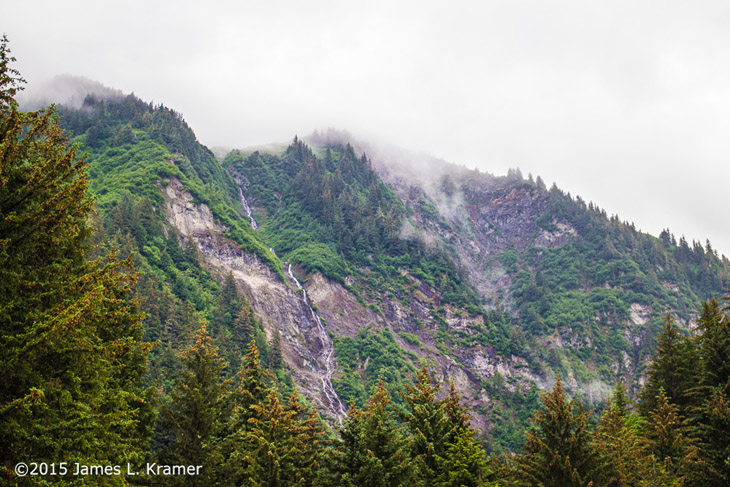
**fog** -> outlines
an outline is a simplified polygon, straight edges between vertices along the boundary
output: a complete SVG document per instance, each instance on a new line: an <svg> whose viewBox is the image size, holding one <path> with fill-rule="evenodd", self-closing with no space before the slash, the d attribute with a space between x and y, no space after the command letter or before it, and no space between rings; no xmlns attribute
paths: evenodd
<svg viewBox="0 0 730 487"><path fill-rule="evenodd" d="M0 1L4 30L29 91L42 90L43 81L61 73L82 76L180 111L206 146L244 147L284 141L328 127L347 129L359 140L379 140L498 175L516 167L597 205L655 235L666 227L690 240L709 241L722 253L730 255L730 232L725 222L725 182L730 179L730 136L730 3L718 1L625 1L604 2L523 0L443 3L434 1L304 2L174 2Z"/></svg>

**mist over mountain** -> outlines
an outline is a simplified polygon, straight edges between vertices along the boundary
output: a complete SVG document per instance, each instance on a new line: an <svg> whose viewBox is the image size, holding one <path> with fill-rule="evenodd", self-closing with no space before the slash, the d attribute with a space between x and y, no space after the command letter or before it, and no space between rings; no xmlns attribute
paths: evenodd
<svg viewBox="0 0 730 487"><path fill-rule="evenodd" d="M422 361L431 364L440 380L453 381L493 450L517 449L529 412L538 406L537 390L550 388L559 375L571 393L591 403L602 404L619 378L634 392L640 389L662 320L669 313L688 331L701 301L722 294L730 277L730 265L710 247L665 233L656 238L596 207L515 169L505 176L496 176L383 144L362 142L346 131L328 130L265 147L218 152L220 159L199 143L179 113L95 86L95 94L76 104L85 82L64 92L73 94L75 105L60 107L62 124L89 153L91 187L100 209L100 237L132 253L142 277L139 286L149 340L161 340L171 351L184 346L197 319L215 323L214 335L228 361L236 364L245 341L253 337L278 368L331 421L341 421L345 403L362 406L380 378L395 398ZM249 304L258 332L241 337L233 310L225 314L217 290L226 281ZM150 380L164 385L170 357L157 350L151 354ZM171 328L168 323L172 315L189 316ZM175 312L158 310L160 301L167 301Z"/></svg>
<svg viewBox="0 0 730 487"><path fill-rule="evenodd" d="M58 104L77 109L81 108L86 97L90 95L101 100L117 101L126 96L122 91L108 87L96 81L83 77L66 74L56 76L51 79L37 85L33 85L30 89L23 91L19 97L20 106L28 110L35 110L53 104Z"/></svg>

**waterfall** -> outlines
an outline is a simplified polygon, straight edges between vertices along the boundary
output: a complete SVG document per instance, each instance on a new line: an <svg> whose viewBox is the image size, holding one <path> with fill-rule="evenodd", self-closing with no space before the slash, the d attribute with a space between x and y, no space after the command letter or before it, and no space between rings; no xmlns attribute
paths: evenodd
<svg viewBox="0 0 730 487"><path fill-rule="evenodd" d="M284 263L288 269L288 274L296 286L302 292L304 304L309 308L313 321L317 324L317 329L322 346L321 358L325 366L325 374L322 378L322 385L323 391L329 403L330 410L336 414L341 427L342 425L342 418L346 415L346 411L340 399L334 389L331 380L333 374L335 370L334 357L334 347L329 335L324 324L312 307L309 301L306 290L302 286L298 280L293 274L291 264Z"/></svg>
<svg viewBox="0 0 730 487"><path fill-rule="evenodd" d="M254 230L258 230L258 225L253 216L252 211L247 202L244 196L241 186L239 186L240 201L244 210L249 218L251 226Z"/></svg>

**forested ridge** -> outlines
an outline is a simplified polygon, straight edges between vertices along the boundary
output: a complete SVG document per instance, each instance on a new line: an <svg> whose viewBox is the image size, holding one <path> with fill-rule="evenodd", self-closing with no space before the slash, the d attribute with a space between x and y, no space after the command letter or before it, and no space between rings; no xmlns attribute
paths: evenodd
<svg viewBox="0 0 730 487"><path fill-rule="evenodd" d="M14 100L23 83L4 40L0 49L0 340L0 445L3 485L236 485L299 486L660 485L724 486L730 483L730 312L727 299L709 299L728 276L725 264L710 247L678 241L667 231L653 240L558 191L513 175L510 189L544 197L535 232L554 232L564 222L593 239L569 241L562 246L503 249L494 260L510 274L511 309L490 308L458 258L458 242L433 246L415 232L403 233L405 222L428 231L427 212L444 232L451 224L425 193L416 209L378 178L370 160L345 142L314 150L298 138L280 154L232 152L221 164L198 141L179 113L129 96L113 100L89 97L80 111L62 107L23 113ZM262 261L285 283L284 261L340 284L373 315L389 319L392 301L400 305L410 328L366 326L349 335L331 330L340 370L334 387L350 408L341 424L320 417L314 404L299 393L280 333L267 333L233 275L215 274L192 239L184 239L165 221L163 188L176 179L225 226L225 237ZM642 386L617 380L608 403L588 404L579 390L566 390L561 375L578 356L605 365L604 379L620 376L608 372L614 352L582 346L575 351L541 351L536 341L565 325L584 326L598 313L597 327L613 328L632 303L647 305L662 302L661 332L642 346L654 350ZM532 354L532 371L553 360L557 376L546 389L510 387L500 375L480 379L492 402L489 429L476 430L471 398L444 377L432 353L451 354L466 368L469 346L496 353ZM69 474L18 476L17 463L67 464ZM202 465L195 475L146 474L148 465ZM119 475L73 475L74 465L122 465ZM255 232L240 209L239 186L249 194L261 228ZM597 341L603 328L576 331ZM518 427L530 418L531 429L517 440ZM494 440L511 421L510 439ZM681 282L682 292L668 292L666 283ZM696 322L691 333L673 320ZM127 463L142 475L127 475Z"/></svg>

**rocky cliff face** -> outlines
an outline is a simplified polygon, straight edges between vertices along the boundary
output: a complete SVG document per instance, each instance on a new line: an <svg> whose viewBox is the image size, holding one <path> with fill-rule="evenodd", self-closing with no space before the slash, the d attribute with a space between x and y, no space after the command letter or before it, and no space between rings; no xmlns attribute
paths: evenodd
<svg viewBox="0 0 730 487"><path fill-rule="evenodd" d="M498 373L507 378L515 378L515 386L527 390L533 382L540 381L519 357L512 357L506 360L494 353L494 349L487 345L445 352L435 339L440 325L430 312L440 293L411 276L413 293L406 306L401 300L378 296L378 307L365 305L341 284L332 281L319 274L305 275L303 269L292 269L292 276L300 275L302 290L298 289L296 277L291 277L285 282L256 256L244 252L236 243L225 237L226 227L215 221L212 213L205 205L194 203L191 195L177 179L171 179L164 187L166 218L184 240L193 239L209 269L222 277L231 272L241 292L245 294L271 342L275 333L280 333L283 357L301 392L316 404L321 413L336 421L345 414L327 381L338 376L335 358L326 354L332 349L332 337L354 337L364 327L387 328L393 331L399 345L416 356L431 361L443 382L454 381L466 404L476 409L489 404L489 397L480 384L482 380L492 378ZM450 333L469 334L472 327L482 324L482 317L473 317L454 307L445 307L442 319ZM402 331L419 337L420 344L415 345L399 336ZM312 308L325 325L327 333L321 334ZM477 414L475 424L486 428L485 419ZM420 326L414 326L414 318L418 319Z"/></svg>
<svg viewBox="0 0 730 487"><path fill-rule="evenodd" d="M240 291L247 297L257 318L263 326L270 343L276 333L281 335L283 360L295 371L294 378L301 392L316 404L323 413L335 419L340 418L344 413L336 398L330 395L331 384L323 385L328 369L336 367L333 355L327 356L324 351L333 347L328 334L322 334L309 306L294 279L284 283L277 274L256 256L242 251L239 245L225 237L226 228L214 220L212 212L204 204L195 204L191 195L178 180L172 179L164 187L165 206L167 219L185 240L192 239L199 249L208 267L221 277L231 273Z"/></svg>

